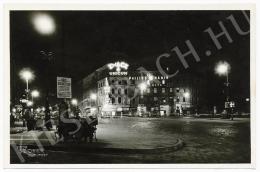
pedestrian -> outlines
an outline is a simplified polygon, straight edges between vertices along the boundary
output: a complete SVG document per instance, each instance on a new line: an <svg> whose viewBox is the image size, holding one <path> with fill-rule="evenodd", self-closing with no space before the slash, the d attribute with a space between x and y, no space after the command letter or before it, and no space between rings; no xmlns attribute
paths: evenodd
<svg viewBox="0 0 260 172"><path fill-rule="evenodd" d="M178 105L176 109L177 116L180 116L180 110Z"/></svg>

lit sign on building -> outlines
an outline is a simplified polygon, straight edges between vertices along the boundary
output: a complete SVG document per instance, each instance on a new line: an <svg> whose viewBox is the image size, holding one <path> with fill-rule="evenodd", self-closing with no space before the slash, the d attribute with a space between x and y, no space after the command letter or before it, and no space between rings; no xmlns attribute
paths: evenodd
<svg viewBox="0 0 260 172"><path fill-rule="evenodd" d="M109 72L110 75L127 75L127 71L121 71L121 69L123 69L127 70L129 66L127 63L123 62L117 62L113 63L109 63L108 66L109 70L111 70L115 68L116 68L116 71L112 72Z"/></svg>

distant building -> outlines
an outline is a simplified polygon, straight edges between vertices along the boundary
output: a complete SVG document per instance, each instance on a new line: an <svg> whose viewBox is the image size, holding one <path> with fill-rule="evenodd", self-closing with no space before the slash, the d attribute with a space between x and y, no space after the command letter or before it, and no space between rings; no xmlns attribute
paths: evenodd
<svg viewBox="0 0 260 172"><path fill-rule="evenodd" d="M95 108L100 115L106 116L137 115L141 116L145 115L154 116L152 115L165 116L173 115L178 113L178 115L187 114L195 108L198 103L198 88L196 84L197 83L196 79L188 77L187 75L177 75L176 77L170 78L163 76L159 71L142 71L130 68L128 64L124 62L118 62L114 63L111 63L100 68L82 80L82 102L81 107L82 109L91 108ZM94 94L96 95L96 100L90 97Z"/></svg>

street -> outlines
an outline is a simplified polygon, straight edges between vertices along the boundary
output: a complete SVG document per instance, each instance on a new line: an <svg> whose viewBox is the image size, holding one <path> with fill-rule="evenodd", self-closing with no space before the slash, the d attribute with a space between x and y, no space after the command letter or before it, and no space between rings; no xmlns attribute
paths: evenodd
<svg viewBox="0 0 260 172"><path fill-rule="evenodd" d="M232 121L224 119L212 119L184 118L136 118L122 117L124 118L105 119L101 119L97 128L97 136L98 142L90 143L82 143L78 144L74 143L59 144L52 146L60 149L46 149L45 151L48 155L45 157L27 159L25 163L250 163L250 120L247 118L236 118ZM165 147L170 147L175 144L177 139L180 139L186 144L176 150L165 151L157 153L137 151L136 153L120 151L114 152L99 151L97 152L87 150L93 147L97 147L104 150L108 148L138 150L154 150ZM25 139L24 144L31 144L34 142L32 136L27 133L33 132L43 145L47 145L48 141L47 137L43 137L43 132L35 131L31 131L20 134L11 134L11 141L18 142L22 135ZM11 163L19 163L19 159L15 155L14 151L11 151ZM54 131L48 133L52 136Z"/></svg>

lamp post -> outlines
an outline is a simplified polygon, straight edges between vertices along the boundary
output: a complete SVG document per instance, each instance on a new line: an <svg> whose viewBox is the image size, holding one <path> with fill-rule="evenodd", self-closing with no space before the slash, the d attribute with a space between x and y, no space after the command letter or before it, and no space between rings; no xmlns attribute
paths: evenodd
<svg viewBox="0 0 260 172"><path fill-rule="evenodd" d="M33 79L33 77L34 77L32 72L28 69L24 69L20 71L20 77L26 81L26 99L29 100L29 81Z"/></svg>
<svg viewBox="0 0 260 172"><path fill-rule="evenodd" d="M141 94L141 99L145 98L144 97L143 94L144 92L147 88L147 84L145 83L141 83L140 85L139 83L139 87Z"/></svg>
<svg viewBox="0 0 260 172"><path fill-rule="evenodd" d="M215 72L220 76L226 76L226 84L225 82L226 88L226 102L230 101L229 100L229 84L230 86L229 79L229 75L230 67L229 63L228 63L224 61L225 62L220 62L216 65Z"/></svg>
<svg viewBox="0 0 260 172"><path fill-rule="evenodd" d="M31 21L36 32L37 31L40 35L45 36L50 36L55 33L56 27L55 21L53 17L52 16L45 12L36 12L32 14L32 16ZM46 108L45 112L45 116L46 128L49 129L52 127L50 122L50 118L49 99L49 89L47 84L46 89L46 95L45 108ZM48 60L46 67L47 66L48 69L49 67L50 60L53 58L53 54L52 52L48 52L43 51L39 52L45 57L43 58ZM49 81L49 70L46 70L46 80L48 79Z"/></svg>

